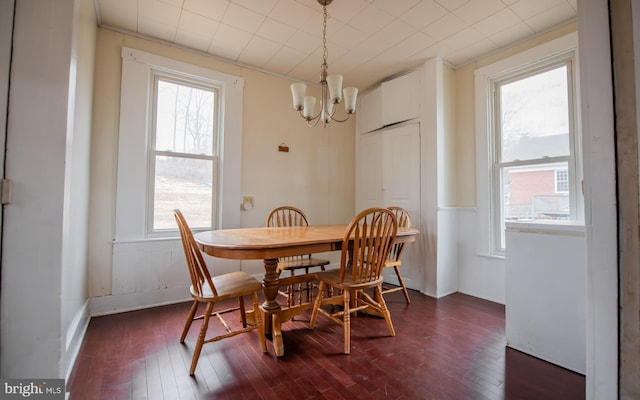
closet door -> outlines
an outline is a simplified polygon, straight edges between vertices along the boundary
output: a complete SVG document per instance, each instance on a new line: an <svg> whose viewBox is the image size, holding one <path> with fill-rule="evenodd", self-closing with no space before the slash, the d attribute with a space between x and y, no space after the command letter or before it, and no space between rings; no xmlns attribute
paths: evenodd
<svg viewBox="0 0 640 400"><path fill-rule="evenodd" d="M398 206L407 210L410 214L415 228L420 229L420 189L421 185L420 174L420 125L416 123L410 125L384 130L383 135L382 146L383 150L382 167L382 186L383 206ZM401 273L407 287L412 289L423 290L423 264L420 260L418 242L414 242L406 245L402 258ZM395 273L392 269L388 268L384 270L385 281L390 283L397 284L397 279Z"/></svg>
<svg viewBox="0 0 640 400"><path fill-rule="evenodd" d="M371 207L379 207L383 206L383 197L382 184L383 175L382 170L383 166L382 159L383 150L382 145L382 132L376 132L361 135L358 146L356 177L356 213Z"/></svg>

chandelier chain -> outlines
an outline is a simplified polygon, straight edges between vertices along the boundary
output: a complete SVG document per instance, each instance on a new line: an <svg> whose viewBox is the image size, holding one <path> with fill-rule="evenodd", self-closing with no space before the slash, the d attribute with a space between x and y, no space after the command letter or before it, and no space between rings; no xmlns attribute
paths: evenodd
<svg viewBox="0 0 640 400"><path fill-rule="evenodd" d="M324 5L323 8L323 65L327 65L328 50L326 44L326 39L327 21L328 15L326 5Z"/></svg>

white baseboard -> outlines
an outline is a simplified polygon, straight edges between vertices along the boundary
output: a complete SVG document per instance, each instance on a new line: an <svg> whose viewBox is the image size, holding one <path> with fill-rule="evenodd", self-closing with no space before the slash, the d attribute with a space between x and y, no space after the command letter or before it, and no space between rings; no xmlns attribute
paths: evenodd
<svg viewBox="0 0 640 400"><path fill-rule="evenodd" d="M112 314L143 309L182 302L191 300L188 288L177 287L140 293L134 293L104 296L91 298L89 309L92 317Z"/></svg>
<svg viewBox="0 0 640 400"><path fill-rule="evenodd" d="M89 308L89 300L87 300L81 308L80 308L71 322L68 330L67 330L65 347L64 364L64 375L66 380L68 380L74 365L87 330L90 319Z"/></svg>

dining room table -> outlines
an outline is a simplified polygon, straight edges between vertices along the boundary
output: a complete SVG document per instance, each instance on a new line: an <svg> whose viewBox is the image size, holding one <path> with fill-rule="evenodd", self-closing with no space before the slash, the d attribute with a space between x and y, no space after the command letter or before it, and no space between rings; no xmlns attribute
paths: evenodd
<svg viewBox="0 0 640 400"><path fill-rule="evenodd" d="M265 272L262 283L265 301L261 305L266 334L273 343L276 355L280 357L284 355L284 348L281 324L292 319L296 315L312 308L314 304L310 301L292 305L280 305L276 299L280 287L315 280L313 273L291 276L281 277L277 267L279 257L293 256L336 251L341 251L348 224L330 224L298 227L262 227L212 230L196 233L194 237L200 248L205 254L215 257L240 260L263 259ZM414 242L419 232L416 228L398 228L395 242Z"/></svg>

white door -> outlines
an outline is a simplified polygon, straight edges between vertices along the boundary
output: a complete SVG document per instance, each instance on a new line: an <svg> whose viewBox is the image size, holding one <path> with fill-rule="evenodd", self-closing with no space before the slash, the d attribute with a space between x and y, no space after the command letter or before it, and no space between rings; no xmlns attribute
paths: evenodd
<svg viewBox="0 0 640 400"><path fill-rule="evenodd" d="M365 209L372 207L383 207L382 189L383 185L382 181L383 177L382 168L382 132L378 131L373 133L364 134L360 138L357 151L356 182L356 214Z"/></svg>
<svg viewBox="0 0 640 400"><path fill-rule="evenodd" d="M419 123L385 130L383 136L383 203L384 207L393 206L398 206L407 210L410 214L415 228L420 230L420 190L421 186L420 173L420 140ZM424 279L423 274L424 266L421 260L418 242L406 244L402 259L402 265L400 269L405 285L409 288L422 291ZM383 272L386 281L397 285L398 281L393 269L388 268Z"/></svg>
<svg viewBox="0 0 640 400"><path fill-rule="evenodd" d="M420 129L419 123L391 128L376 132L360 135L357 152L356 189L356 212L372 207L379 207L398 206L404 208L410 213L415 228L420 229ZM401 272L407 288L423 291L423 272L424 266L421 262L419 247L416 242L408 244L403 254ZM386 269L384 273L385 281L394 284L399 283L393 269Z"/></svg>

